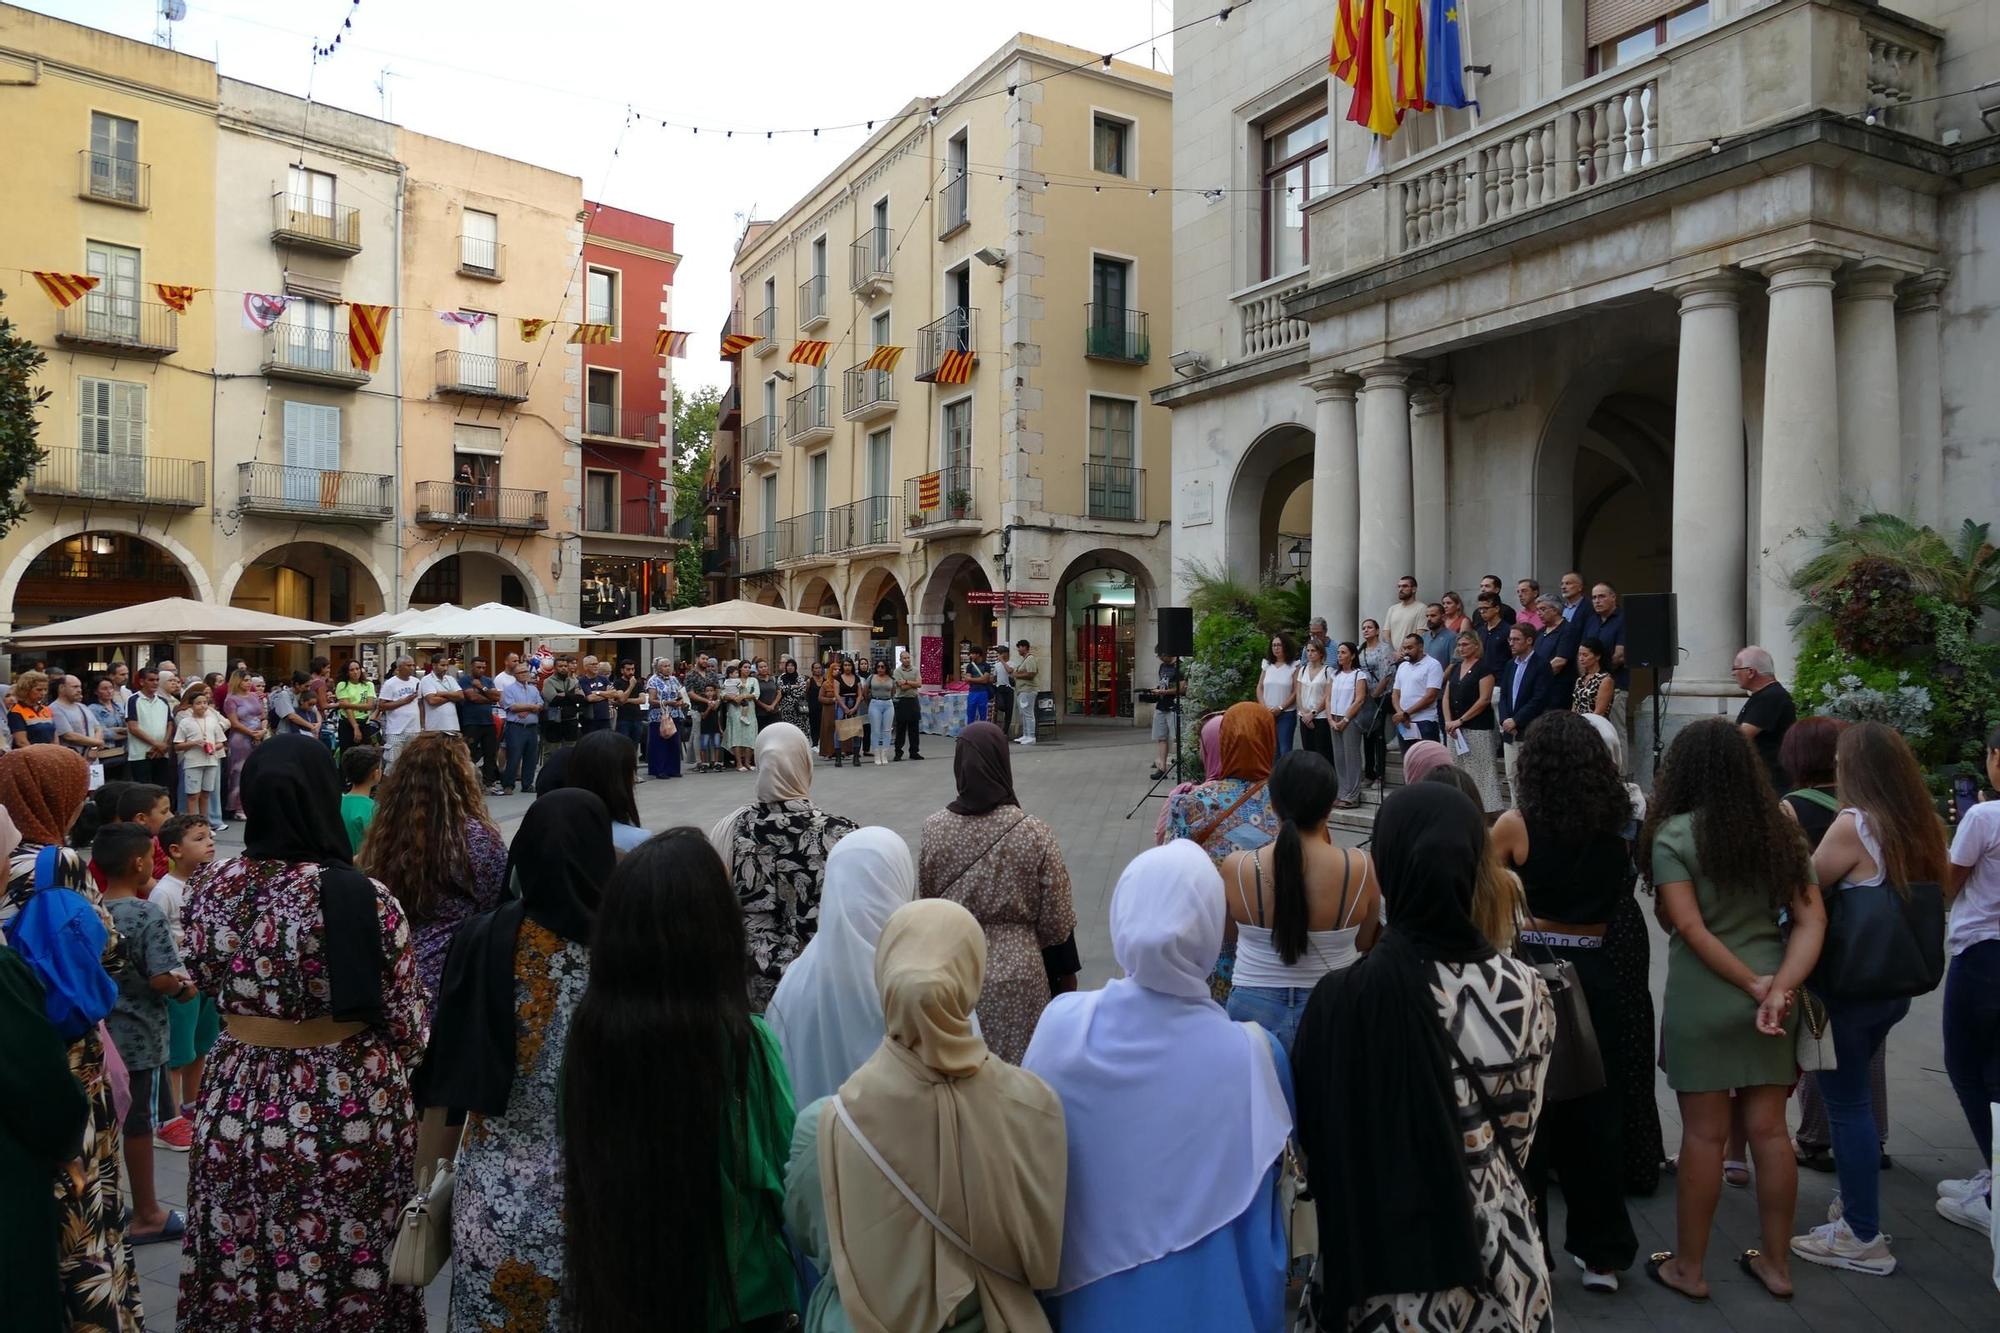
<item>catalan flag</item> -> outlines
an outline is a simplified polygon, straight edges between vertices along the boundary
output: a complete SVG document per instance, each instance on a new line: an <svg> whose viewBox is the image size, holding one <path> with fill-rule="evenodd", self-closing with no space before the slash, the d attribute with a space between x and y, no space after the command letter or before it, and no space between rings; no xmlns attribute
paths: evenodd
<svg viewBox="0 0 2000 1333"><path fill-rule="evenodd" d="M656 332L654 347L656 353L672 357L685 357L687 342L690 336L688 332L662 329Z"/></svg>
<svg viewBox="0 0 2000 1333"><path fill-rule="evenodd" d="M606 344L611 341L612 325L605 323L585 323L578 325L567 341L570 344Z"/></svg>
<svg viewBox="0 0 2000 1333"><path fill-rule="evenodd" d="M1364 47L1366 0L1338 0L1335 16L1328 70L1338 80L1352 87L1356 85L1359 74L1357 55Z"/></svg>
<svg viewBox="0 0 2000 1333"><path fill-rule="evenodd" d="M861 369L893 372L904 350L901 346L886 345L876 348L871 355L862 365Z"/></svg>
<svg viewBox="0 0 2000 1333"><path fill-rule="evenodd" d="M1390 14L1395 52L1395 105L1398 110L1428 111L1432 105L1426 100L1426 41L1421 0L1384 0Z"/></svg>
<svg viewBox="0 0 2000 1333"><path fill-rule="evenodd" d="M392 310L391 306L350 303L348 337L351 360L357 370L373 373L384 348L386 327Z"/></svg>
<svg viewBox="0 0 2000 1333"><path fill-rule="evenodd" d="M830 348L830 341L801 340L794 345L787 358L788 364L799 364L811 366L816 368L824 365Z"/></svg>
<svg viewBox="0 0 2000 1333"><path fill-rule="evenodd" d="M721 356L728 357L739 354L759 341L758 335L743 333L733 333L724 336L721 341Z"/></svg>
<svg viewBox="0 0 2000 1333"><path fill-rule="evenodd" d="M933 472L922 476L918 480L918 508L922 511L938 509L941 498L941 473Z"/></svg>
<svg viewBox="0 0 2000 1333"><path fill-rule="evenodd" d="M531 343L537 341L551 322L549 319L525 318L518 318L519 333L522 341Z"/></svg>
<svg viewBox="0 0 2000 1333"><path fill-rule="evenodd" d="M100 284L101 279L84 274L38 271L31 271L31 275L58 309L65 309Z"/></svg>
<svg viewBox="0 0 2000 1333"><path fill-rule="evenodd" d="M154 284L154 289L161 301L176 313L186 313L187 309L198 289L192 286L167 284Z"/></svg>
<svg viewBox="0 0 2000 1333"><path fill-rule="evenodd" d="M1391 53L1392 0L1352 0L1360 11L1362 39L1356 51L1354 92L1346 116L1348 120L1386 138L1394 134L1400 122L1401 113L1396 106L1396 67Z"/></svg>
<svg viewBox="0 0 2000 1333"><path fill-rule="evenodd" d="M946 350L939 362L934 378L935 383L956 385L968 383L976 360L976 354L969 350Z"/></svg>

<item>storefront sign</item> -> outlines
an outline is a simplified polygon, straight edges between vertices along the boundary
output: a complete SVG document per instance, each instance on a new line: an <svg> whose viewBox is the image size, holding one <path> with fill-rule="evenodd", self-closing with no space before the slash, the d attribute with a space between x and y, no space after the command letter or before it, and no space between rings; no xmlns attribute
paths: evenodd
<svg viewBox="0 0 2000 1333"><path fill-rule="evenodd" d="M1048 592L1020 591L1003 592L997 591L974 590L963 593L963 600L967 606L1010 607L1016 608L1046 606L1051 605L1052 597Z"/></svg>

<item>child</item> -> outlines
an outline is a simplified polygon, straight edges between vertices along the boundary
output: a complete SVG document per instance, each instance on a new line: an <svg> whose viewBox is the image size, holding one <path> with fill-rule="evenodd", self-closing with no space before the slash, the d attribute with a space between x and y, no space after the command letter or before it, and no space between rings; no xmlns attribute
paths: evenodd
<svg viewBox="0 0 2000 1333"><path fill-rule="evenodd" d="M146 885L142 886L139 896L144 897L150 892L151 882L168 873L167 860L158 843L156 834L171 813L165 788L152 784L122 782L106 785L120 788L114 798L94 800L90 807L102 813L102 822L92 829L92 842L79 849L84 850L93 845L96 830L117 822L138 826L154 839L152 872ZM103 877L93 861L89 871L101 891L103 887Z"/></svg>
<svg viewBox="0 0 2000 1333"><path fill-rule="evenodd" d="M694 702L700 713L700 750L702 761L697 771L703 772L719 770L722 766L721 759L722 708L718 685L709 684Z"/></svg>
<svg viewBox="0 0 2000 1333"><path fill-rule="evenodd" d="M227 831L219 808L211 812L211 801L218 805L223 753L227 743L227 729L223 718L213 711L207 694L197 696L176 724L173 747L181 754L186 812L202 816L216 832Z"/></svg>
<svg viewBox="0 0 2000 1333"><path fill-rule="evenodd" d="M169 1002L169 1068L174 1075L163 1081L160 1098L162 1123L155 1137L162 1146L181 1153L190 1149L193 1135L193 1109L197 1100L206 1057L219 1036L219 1016L215 999L202 994L192 999ZM216 856L213 836L205 820L185 813L166 820L157 839L170 861L169 873L157 880L147 901L160 909L167 920L175 952L185 958L182 916L187 879Z"/></svg>
<svg viewBox="0 0 2000 1333"><path fill-rule="evenodd" d="M118 999L105 1023L129 1074L131 1101L123 1128L126 1173L133 1201L127 1236L133 1246L180 1240L187 1227L181 1210L162 1207L155 1188L153 1146L158 1081L164 1078L168 1055L169 1001L189 998L197 992L182 968L164 912L138 894L151 879L152 837L141 824L119 823L102 827L93 842L92 859L105 879L101 897L119 937Z"/></svg>
<svg viewBox="0 0 2000 1333"><path fill-rule="evenodd" d="M381 774L381 749L364 745L350 747L343 751L340 764L341 778L347 789L341 799L341 816L353 853L358 856L367 830L375 815L375 804L372 792Z"/></svg>

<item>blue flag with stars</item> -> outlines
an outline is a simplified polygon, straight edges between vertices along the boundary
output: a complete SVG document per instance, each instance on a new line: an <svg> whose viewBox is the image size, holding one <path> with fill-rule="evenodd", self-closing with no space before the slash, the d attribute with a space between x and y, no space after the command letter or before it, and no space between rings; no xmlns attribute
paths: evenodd
<svg viewBox="0 0 2000 1333"><path fill-rule="evenodd" d="M1465 92L1460 14L1466 0L1430 0L1425 45L1427 49L1424 96L1433 106L1464 107L1474 104Z"/></svg>

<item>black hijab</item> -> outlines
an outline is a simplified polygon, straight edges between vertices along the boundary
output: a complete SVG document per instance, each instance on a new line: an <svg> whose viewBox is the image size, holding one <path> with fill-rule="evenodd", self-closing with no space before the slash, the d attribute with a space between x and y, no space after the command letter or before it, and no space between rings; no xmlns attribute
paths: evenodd
<svg viewBox="0 0 2000 1333"><path fill-rule="evenodd" d="M1420 783L1402 788L1385 802L1376 821L1373 852L1389 915L1388 930L1363 960L1317 984L1302 1018L1293 1052L1299 1139L1322 1214L1322 1286L1316 1294L1322 1323L1331 1326L1370 1295L1483 1287L1484 1279L1453 1085L1453 1059L1430 986L1434 963L1475 964L1495 953L1468 916L1486 837L1484 818L1467 796L1444 784Z"/></svg>
<svg viewBox="0 0 2000 1333"><path fill-rule="evenodd" d="M381 1022L383 1014L383 976L388 967L373 882L353 866L351 847L340 814L340 785L333 757L317 739L300 734L280 734L256 746L246 761L239 781L246 818L245 857L320 866L319 884L332 1017L341 1021Z"/></svg>
<svg viewBox="0 0 2000 1333"><path fill-rule="evenodd" d="M982 816L1003 805L1020 806L1012 784L1010 755L1004 731L990 722L980 721L967 726L958 736L954 756L954 776L959 796L946 807L957 815Z"/></svg>
<svg viewBox="0 0 2000 1333"><path fill-rule="evenodd" d="M455 1119L466 1110L496 1116L506 1111L516 1067L515 956L522 919L531 919L568 941L588 943L601 895L615 865L609 812L597 795L576 789L561 789L538 798L524 816L510 846L504 883L510 896L499 907L469 919L454 935L447 954L428 1050L412 1084L419 1107L449 1107Z"/></svg>

